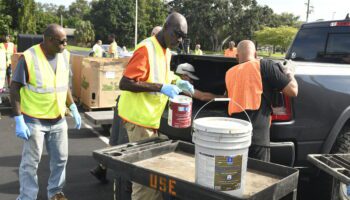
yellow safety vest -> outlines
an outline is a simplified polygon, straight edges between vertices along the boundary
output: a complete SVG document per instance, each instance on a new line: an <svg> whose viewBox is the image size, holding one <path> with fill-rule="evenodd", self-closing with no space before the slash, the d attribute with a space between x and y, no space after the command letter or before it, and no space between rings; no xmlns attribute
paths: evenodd
<svg viewBox="0 0 350 200"><path fill-rule="evenodd" d="M203 55L202 50L198 49L199 50L195 49L194 54L197 55Z"/></svg>
<svg viewBox="0 0 350 200"><path fill-rule="evenodd" d="M138 92L122 91L118 105L119 114L121 118L134 124L149 128L159 129L160 124L160 120L168 99L167 95L164 95L159 92ZM164 55L163 49L156 38L154 36L144 40L136 47L135 51L140 48L145 46L147 48L149 65L150 67L149 76L146 82L152 83L169 84L175 78L173 72L170 71L170 66L171 54L169 49L166 49L166 54Z"/></svg>
<svg viewBox="0 0 350 200"><path fill-rule="evenodd" d="M4 49L6 53L6 66L8 67L11 63L11 58L14 53L14 43L10 42L7 43L7 48L6 50L5 45L4 43L0 43L0 49Z"/></svg>
<svg viewBox="0 0 350 200"><path fill-rule="evenodd" d="M20 91L21 101L21 112L29 116L40 119L54 119L60 116L63 117L66 110L66 102L69 80L69 63L70 53L66 50L62 53L57 53L57 62L56 73L54 72L42 50L39 43L38 44L25 51L24 56L27 66L29 78L26 86L22 87Z"/></svg>
<svg viewBox="0 0 350 200"><path fill-rule="evenodd" d="M108 52L111 56L112 52L114 54L113 57L114 58L118 58L119 57L117 48L117 44L115 41L111 43L109 47L109 52Z"/></svg>

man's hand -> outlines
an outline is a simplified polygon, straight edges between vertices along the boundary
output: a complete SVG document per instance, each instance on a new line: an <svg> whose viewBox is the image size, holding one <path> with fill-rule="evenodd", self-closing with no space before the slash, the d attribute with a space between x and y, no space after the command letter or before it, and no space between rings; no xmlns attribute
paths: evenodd
<svg viewBox="0 0 350 200"><path fill-rule="evenodd" d="M69 109L71 110L73 117L75 121L76 126L75 127L76 129L80 129L81 127L81 117L78 111L76 104L74 104L74 103L70 105Z"/></svg>
<svg viewBox="0 0 350 200"><path fill-rule="evenodd" d="M181 90L178 86L170 84L163 84L160 92L163 93L163 94L169 96L167 97L173 98L181 92Z"/></svg>
<svg viewBox="0 0 350 200"><path fill-rule="evenodd" d="M31 134L28 127L25 123L23 116L24 115L18 115L20 116L16 116L14 117L16 124L16 136L22 139L27 140L28 140Z"/></svg>
<svg viewBox="0 0 350 200"><path fill-rule="evenodd" d="M295 72L295 65L293 61L291 60L284 60L281 64L281 66L283 70L284 73L289 76L294 76Z"/></svg>
<svg viewBox="0 0 350 200"><path fill-rule="evenodd" d="M187 81L183 80L178 80L177 79L176 84L182 91L188 91L192 96L194 93L194 88L192 84Z"/></svg>

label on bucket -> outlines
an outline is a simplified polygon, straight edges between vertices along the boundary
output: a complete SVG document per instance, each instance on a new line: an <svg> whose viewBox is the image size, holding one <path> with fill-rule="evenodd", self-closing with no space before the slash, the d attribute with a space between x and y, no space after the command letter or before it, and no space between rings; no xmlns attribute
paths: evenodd
<svg viewBox="0 0 350 200"><path fill-rule="evenodd" d="M235 156L215 156L215 173L214 188L215 190L226 191L234 190L242 188L241 187L241 179L242 159L242 155L239 155Z"/></svg>
<svg viewBox="0 0 350 200"><path fill-rule="evenodd" d="M236 190L241 188L241 181L242 161L243 155L227 156L220 156L210 155L200 152L197 154L200 167L198 173L199 177L197 178L201 179L205 178L205 180L199 180L200 183L204 181L208 184L214 189L218 191L229 191ZM212 171L214 168L214 172L211 177L208 175L208 171Z"/></svg>
<svg viewBox="0 0 350 200"><path fill-rule="evenodd" d="M184 100L184 102L181 102L181 96L183 95L179 95L179 99L175 99L180 101L178 102L173 101L171 100L169 104L168 119L168 125L177 128L186 128L190 126L191 126L192 103L192 101L187 100L190 98L186 97L182 97Z"/></svg>

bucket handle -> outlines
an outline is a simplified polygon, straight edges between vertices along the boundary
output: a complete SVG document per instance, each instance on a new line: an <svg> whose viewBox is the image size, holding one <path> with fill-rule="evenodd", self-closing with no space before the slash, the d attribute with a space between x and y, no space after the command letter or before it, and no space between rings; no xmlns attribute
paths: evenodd
<svg viewBox="0 0 350 200"><path fill-rule="evenodd" d="M252 122L248 114L243 107L236 102L234 101L230 98L215 98L206 103L198 110L193 119L192 122L194 122L194 121L201 110L210 103L214 101L216 102L229 101L230 101L236 105L243 110L243 111L247 117L251 125L252 125ZM192 137L193 135L193 126L192 124L191 135Z"/></svg>

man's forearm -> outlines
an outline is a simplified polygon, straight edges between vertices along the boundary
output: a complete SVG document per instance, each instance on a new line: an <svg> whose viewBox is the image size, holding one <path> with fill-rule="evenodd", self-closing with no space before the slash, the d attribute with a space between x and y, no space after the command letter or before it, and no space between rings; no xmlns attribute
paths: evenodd
<svg viewBox="0 0 350 200"><path fill-rule="evenodd" d="M162 88L162 84L155 83L141 82L136 82L135 80L129 79L125 77L122 77L121 81L119 86L121 90L125 90L133 92L160 92L161 88Z"/></svg>
<svg viewBox="0 0 350 200"><path fill-rule="evenodd" d="M17 116L21 115L20 106L20 89L22 86L21 84L16 82L12 82L11 84L10 91L11 102L13 110L14 115Z"/></svg>
<svg viewBox="0 0 350 200"><path fill-rule="evenodd" d="M73 97L72 96L71 91L72 90L68 89L67 94L66 104L68 107L73 103L74 103Z"/></svg>

